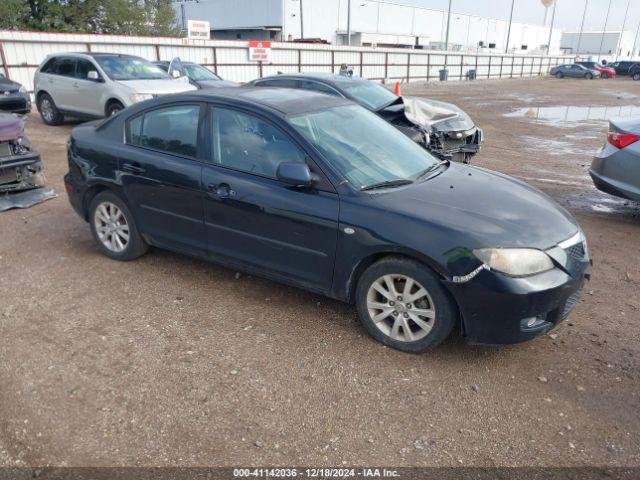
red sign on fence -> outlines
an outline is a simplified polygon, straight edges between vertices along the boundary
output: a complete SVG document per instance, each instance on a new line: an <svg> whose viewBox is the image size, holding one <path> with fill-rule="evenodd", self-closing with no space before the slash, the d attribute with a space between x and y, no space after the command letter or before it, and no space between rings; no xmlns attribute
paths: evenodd
<svg viewBox="0 0 640 480"><path fill-rule="evenodd" d="M249 61L256 61L269 62L271 57L271 41L248 41L249 55Z"/></svg>

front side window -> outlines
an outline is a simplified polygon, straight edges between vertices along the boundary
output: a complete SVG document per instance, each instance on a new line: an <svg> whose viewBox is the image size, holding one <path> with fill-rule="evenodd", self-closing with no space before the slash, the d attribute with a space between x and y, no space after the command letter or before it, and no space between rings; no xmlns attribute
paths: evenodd
<svg viewBox="0 0 640 480"><path fill-rule="evenodd" d="M86 80L90 71L97 71L97 69L89 60L79 59L77 63L76 73L76 77L80 79L84 79Z"/></svg>
<svg viewBox="0 0 640 480"><path fill-rule="evenodd" d="M289 118L290 123L317 148L328 161L356 188L360 188L388 181L409 179L413 180L430 167L436 164L437 160L421 147L377 115L359 106L348 105L315 112L307 113Z"/></svg>
<svg viewBox="0 0 640 480"><path fill-rule="evenodd" d="M200 107L196 105L181 105L161 108L148 111L129 121L129 144L173 154L195 158L197 151L198 128Z"/></svg>
<svg viewBox="0 0 640 480"><path fill-rule="evenodd" d="M56 66L57 62L57 58L52 58L46 62L41 69L42 74L43 73L54 73Z"/></svg>
<svg viewBox="0 0 640 480"><path fill-rule="evenodd" d="M194 64L184 64L183 68L186 72L187 76L191 79L196 81L217 80L222 80L218 76L208 69L200 65Z"/></svg>
<svg viewBox="0 0 640 480"><path fill-rule="evenodd" d="M319 82L307 80L301 80L300 85L302 89L309 90L325 94L342 97L341 95L334 89L326 85Z"/></svg>
<svg viewBox="0 0 640 480"><path fill-rule="evenodd" d="M372 110L378 110L394 102L398 97L383 86L369 81L355 80L353 81L346 81L339 85L350 97L358 103Z"/></svg>
<svg viewBox="0 0 640 480"><path fill-rule="evenodd" d="M305 162L305 155L285 134L269 123L257 117L234 110L214 107L212 117L212 134L214 163L233 169L268 177L275 178L278 165L283 162Z"/></svg>
<svg viewBox="0 0 640 480"><path fill-rule="evenodd" d="M137 80L143 80L166 79L170 78L168 74L152 63L142 58L130 56L123 56L99 55L94 57L102 69L110 79L118 81Z"/></svg>

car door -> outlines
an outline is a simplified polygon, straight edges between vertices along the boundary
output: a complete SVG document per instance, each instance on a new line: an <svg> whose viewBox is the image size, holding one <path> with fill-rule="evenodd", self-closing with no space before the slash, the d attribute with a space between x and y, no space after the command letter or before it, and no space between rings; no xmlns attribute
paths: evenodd
<svg viewBox="0 0 640 480"><path fill-rule="evenodd" d="M570 76L573 77L580 77L584 76L585 72L580 66L576 65L572 65L570 68Z"/></svg>
<svg viewBox="0 0 640 480"><path fill-rule="evenodd" d="M100 117L105 115L104 106L104 97L105 81L101 76L97 68L90 60L78 58L76 65L75 80L72 84L75 91L75 110L81 113ZM90 71L95 71L98 75L98 80L92 80L87 78Z"/></svg>
<svg viewBox="0 0 640 480"><path fill-rule="evenodd" d="M72 85L75 80L75 74L76 60L72 57L58 57L52 67L51 72L47 74L47 80L43 88L51 95L58 109L68 111L74 110L75 96L75 92Z"/></svg>
<svg viewBox="0 0 640 480"><path fill-rule="evenodd" d="M339 203L338 196L329 182L324 177L316 188L298 188L287 185L276 179L277 166L282 162L306 162L315 173L322 174L297 143L281 128L255 113L223 107L213 106L210 111L212 162L203 167L203 185L205 189L204 214L210 255L229 258L239 264L255 267L276 277L320 291L329 291L331 286L337 238Z"/></svg>
<svg viewBox="0 0 640 480"><path fill-rule="evenodd" d="M203 145L200 135L204 109L197 103L174 103L153 108L127 120L126 142L119 153L119 172L123 189L140 231L158 245L204 256L207 251L203 215L203 195L201 186Z"/></svg>

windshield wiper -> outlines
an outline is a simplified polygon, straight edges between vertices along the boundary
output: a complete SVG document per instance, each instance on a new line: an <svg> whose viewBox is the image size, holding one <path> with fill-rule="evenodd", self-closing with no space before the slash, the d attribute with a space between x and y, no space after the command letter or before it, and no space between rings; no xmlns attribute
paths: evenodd
<svg viewBox="0 0 640 480"><path fill-rule="evenodd" d="M442 160L432 165L426 169L421 172L420 173L417 177L417 181L418 180L422 178L428 174L440 168L442 165L449 164L449 160Z"/></svg>
<svg viewBox="0 0 640 480"><path fill-rule="evenodd" d="M365 191L377 189L382 188L389 188L401 186L410 184L414 183L413 180L407 179L395 179L393 180L389 180L362 187L360 191Z"/></svg>

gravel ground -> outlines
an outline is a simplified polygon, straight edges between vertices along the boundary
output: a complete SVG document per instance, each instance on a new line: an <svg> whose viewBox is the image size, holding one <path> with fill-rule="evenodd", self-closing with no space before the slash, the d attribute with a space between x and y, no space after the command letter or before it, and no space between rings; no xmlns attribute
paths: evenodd
<svg viewBox="0 0 640 480"><path fill-rule="evenodd" d="M486 145L475 164L524 178L570 209L585 229L594 261L593 276L572 316L555 331L528 343L504 347L470 346L454 336L435 351L415 356L388 349L370 339L358 324L354 308L332 300L168 252L154 250L138 261L118 264L97 253L87 226L69 207L61 180L66 168L65 142L73 124L47 128L36 112L29 117L27 133L41 151L51 184L61 196L33 208L0 213L0 465L114 466L359 465L418 466L530 466L640 466L640 296L640 207L596 192L586 174L591 155L602 143L608 126L602 121L535 120L536 106L636 106L640 100L639 84L626 79L593 81L542 79L519 79L405 86L404 93L453 101L470 113L486 133Z"/></svg>

